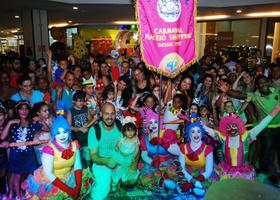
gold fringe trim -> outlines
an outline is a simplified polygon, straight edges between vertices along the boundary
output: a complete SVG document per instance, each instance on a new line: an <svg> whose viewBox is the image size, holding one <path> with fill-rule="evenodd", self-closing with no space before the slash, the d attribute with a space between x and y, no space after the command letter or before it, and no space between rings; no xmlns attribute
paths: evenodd
<svg viewBox="0 0 280 200"><path fill-rule="evenodd" d="M196 4L197 6L197 0L193 0L194 2L193 16L194 22L194 33L193 38L194 36L195 53L195 57L190 61L186 65L175 72L173 73L165 72L159 69L152 65L148 64L144 56L144 52L142 40L141 28L141 24L139 14L139 8L138 4L140 0L136 0L135 15L136 20L139 21L138 26L137 24L140 37L140 42L141 60L145 63L149 70L153 71L159 74L161 74L170 78L174 78L178 75L184 71L192 65L197 62L197 56L196 39L196 27L197 23L195 17L197 13L197 9Z"/></svg>

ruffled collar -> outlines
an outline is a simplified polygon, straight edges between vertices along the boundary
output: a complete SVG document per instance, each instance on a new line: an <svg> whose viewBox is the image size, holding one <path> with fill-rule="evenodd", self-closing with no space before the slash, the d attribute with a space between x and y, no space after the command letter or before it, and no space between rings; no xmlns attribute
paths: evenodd
<svg viewBox="0 0 280 200"><path fill-rule="evenodd" d="M199 159L199 155L201 154L205 147L205 144L202 142L201 146L195 151L193 151L190 144L191 144L190 142L186 144L187 152L188 152L186 156L187 156L189 160L194 161L200 160Z"/></svg>
<svg viewBox="0 0 280 200"><path fill-rule="evenodd" d="M201 154L201 153L203 150L205 146L205 144L203 141L200 146L197 150L193 151L191 147L191 143L190 142L186 144L187 146L187 151L190 153L196 153L197 155Z"/></svg>
<svg viewBox="0 0 280 200"><path fill-rule="evenodd" d="M68 149L72 150L72 146L70 142L68 142L68 147L66 149L60 145L55 141L53 143L55 146L59 151L63 151L67 149Z"/></svg>
<svg viewBox="0 0 280 200"><path fill-rule="evenodd" d="M68 160L72 158L74 154L74 151L72 151L72 145L69 141L68 144L68 145L67 149L65 149L61 146L55 141L54 140L54 144L58 150L62 152L61 157L63 159Z"/></svg>

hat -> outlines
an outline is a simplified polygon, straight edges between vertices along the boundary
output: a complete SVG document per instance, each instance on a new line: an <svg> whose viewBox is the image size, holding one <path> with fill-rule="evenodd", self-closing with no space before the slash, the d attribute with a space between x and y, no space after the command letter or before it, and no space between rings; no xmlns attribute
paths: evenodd
<svg viewBox="0 0 280 200"><path fill-rule="evenodd" d="M93 80L84 80L82 84L83 86L87 86L91 85L94 86L93 82L91 81Z"/></svg>

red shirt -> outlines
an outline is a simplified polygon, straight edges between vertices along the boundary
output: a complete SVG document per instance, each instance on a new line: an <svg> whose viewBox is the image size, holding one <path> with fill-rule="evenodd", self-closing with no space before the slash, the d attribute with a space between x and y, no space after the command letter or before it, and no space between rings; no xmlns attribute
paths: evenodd
<svg viewBox="0 0 280 200"><path fill-rule="evenodd" d="M136 119L136 126L137 128L141 128L143 123L142 124L142 119L140 114L138 113L133 114L129 111L131 110L127 110L124 114L124 117L128 116L133 117L137 118Z"/></svg>
<svg viewBox="0 0 280 200"><path fill-rule="evenodd" d="M11 73L10 76L10 86L14 88L19 89L17 83L17 81L22 74L20 73Z"/></svg>

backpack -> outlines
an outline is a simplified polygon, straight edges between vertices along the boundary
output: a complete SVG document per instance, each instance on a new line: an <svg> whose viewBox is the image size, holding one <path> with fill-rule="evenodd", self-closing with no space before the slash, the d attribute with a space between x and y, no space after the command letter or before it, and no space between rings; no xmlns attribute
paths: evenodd
<svg viewBox="0 0 280 200"><path fill-rule="evenodd" d="M94 127L97 141L100 141L101 137L101 129L99 124L99 120L97 123L95 123L93 127ZM116 119L115 122L116 125L118 130L121 132L122 128L122 125L120 121Z"/></svg>

